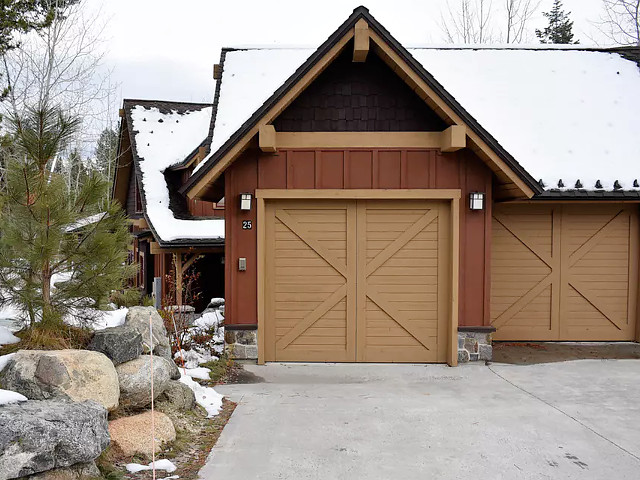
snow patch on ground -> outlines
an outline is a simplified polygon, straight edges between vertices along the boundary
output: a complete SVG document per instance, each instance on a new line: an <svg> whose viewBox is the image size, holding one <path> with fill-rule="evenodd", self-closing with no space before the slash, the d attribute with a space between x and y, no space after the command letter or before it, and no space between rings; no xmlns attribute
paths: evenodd
<svg viewBox="0 0 640 480"><path fill-rule="evenodd" d="M221 411L223 396L210 387L205 387L201 385L194 380L190 376L182 374L180 381L191 388L195 394L196 402L206 410L209 418L216 416Z"/></svg>
<svg viewBox="0 0 640 480"><path fill-rule="evenodd" d="M193 378L204 380L210 380L210 375L211 369L204 367L198 367L194 368L186 368L185 370L187 375Z"/></svg>
<svg viewBox="0 0 640 480"><path fill-rule="evenodd" d="M163 470L169 473L173 472L178 468L172 462L166 459L155 460L155 470ZM128 463L125 467L129 473L137 473L141 471L153 470L154 462L147 465L143 465L135 463Z"/></svg>
<svg viewBox="0 0 640 480"><path fill-rule="evenodd" d="M140 168L142 172L147 217L161 240L170 241L182 239L223 239L225 235L224 219L192 220L176 219L169 207L169 194L163 172L169 167L184 160L208 135L212 111L212 106L184 113L173 111L163 114L157 107L147 108L139 105L132 108L131 113L133 124L131 128L135 133L137 154L140 159Z"/></svg>
<svg viewBox="0 0 640 480"><path fill-rule="evenodd" d="M200 365L211 361L218 360L218 358L202 348L202 351L193 349L189 350L177 351L173 358L180 364L184 358L184 365L186 369L192 369L196 368Z"/></svg>
<svg viewBox="0 0 640 480"><path fill-rule="evenodd" d="M12 333L7 327L1 326L0 327L0 346L3 345L18 343L20 339L14 335Z"/></svg>
<svg viewBox="0 0 640 480"><path fill-rule="evenodd" d="M25 396L19 393L7 390L0 389L0 406L15 403L26 401L29 400Z"/></svg>
<svg viewBox="0 0 640 480"><path fill-rule="evenodd" d="M94 330L101 330L112 327L120 326L124 324L126 315L128 311L128 308L120 308L113 311L104 311L100 312L100 315L92 326Z"/></svg>

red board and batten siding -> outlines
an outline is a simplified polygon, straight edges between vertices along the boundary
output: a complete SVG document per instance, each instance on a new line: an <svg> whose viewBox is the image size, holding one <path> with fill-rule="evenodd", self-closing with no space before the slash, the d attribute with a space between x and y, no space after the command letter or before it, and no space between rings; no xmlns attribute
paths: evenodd
<svg viewBox="0 0 640 480"><path fill-rule="evenodd" d="M464 150L454 153L443 153L435 149L398 149L390 150L354 149L350 150L281 150L275 154L263 154L256 150L247 151L225 171L226 225L226 298L230 300L226 305L227 323L234 325L253 325L257 324L256 220L257 212L254 204L250 212L239 211L239 193L254 193L257 188L268 189L462 189L462 198L460 212L460 282L459 323L466 326L481 326L490 324L489 298L490 274L491 205L492 173L472 152ZM467 202L468 192L483 191L487 194L484 211L469 211ZM247 258L247 271L238 272L238 260L241 256ZM250 230L242 230L242 220L252 220L254 227Z"/></svg>

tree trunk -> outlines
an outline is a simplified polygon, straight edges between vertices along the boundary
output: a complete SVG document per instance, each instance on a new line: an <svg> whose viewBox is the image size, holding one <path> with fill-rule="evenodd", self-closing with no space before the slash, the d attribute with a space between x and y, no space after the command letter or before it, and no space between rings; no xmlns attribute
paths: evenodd
<svg viewBox="0 0 640 480"><path fill-rule="evenodd" d="M55 313L51 300L51 277L50 264L47 260L43 266L41 274L42 284L42 321L43 325L52 325L57 323L57 319Z"/></svg>

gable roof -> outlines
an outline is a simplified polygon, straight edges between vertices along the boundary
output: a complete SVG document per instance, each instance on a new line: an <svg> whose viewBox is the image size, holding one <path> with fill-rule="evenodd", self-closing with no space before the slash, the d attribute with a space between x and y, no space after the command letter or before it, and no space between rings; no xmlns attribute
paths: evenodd
<svg viewBox="0 0 640 480"><path fill-rule="evenodd" d="M223 78L217 82L214 115L216 119L209 154L180 191L192 194L198 184L252 127L259 123L266 112L302 78L359 19L364 18L372 29L472 130L537 196L548 190L568 191L582 185L582 190L610 191L615 195L619 191L635 191L640 171L635 165L640 157L640 143L635 141L634 128L640 119L640 70L635 62L626 58L639 55L639 49L595 49L578 46L494 47L481 46L463 47L452 46L404 49L363 7L359 7L339 29L317 50L298 48L259 48L225 49L222 54Z"/></svg>
<svg viewBox="0 0 640 480"><path fill-rule="evenodd" d="M416 85L416 90L420 89L426 102L432 101L448 119L451 124L467 124L469 137L495 171L503 172L506 180L515 182L519 190L528 197L542 190L535 179L518 163L423 67L369 13L365 7L358 7L346 21L315 51L265 100L262 96L274 86L269 81L269 89L261 85L268 79L253 75L253 82L260 85L258 96L245 89L245 95L252 97L246 104L252 107L263 102L234 132L231 126L220 131L217 124L224 123L221 108L225 99L225 79L224 69L229 67L229 50L223 68L222 91L216 113L217 120L213 132L211 152L181 189L182 193L195 196L205 183L214 181L235 157L245 148L248 141L257 130L258 124L267 114L277 116L281 105L283 110L296 96L290 92L294 86L309 83L336 57L353 36L353 28L358 21L365 20L369 29L369 38L379 49L384 61L397 67L401 62L411 73L402 72L410 86ZM279 69L269 65L269 71L282 79L296 66L279 63ZM309 52L293 50L302 60ZM235 127L241 118L239 114L229 124ZM240 144L241 138L245 145ZM234 74L231 80L235 82Z"/></svg>
<svg viewBox="0 0 640 480"><path fill-rule="evenodd" d="M208 142L212 111L212 104L136 100L124 100L124 109L125 115L122 128L127 130L122 133L129 136L133 167L131 174L135 174L139 185L144 215L155 238L161 246L182 245L218 245L224 242L224 219L214 219L178 218L170 206L172 193L166 177L167 172L171 167L183 164L191 158L200 146ZM119 162L125 152L119 151L118 156Z"/></svg>

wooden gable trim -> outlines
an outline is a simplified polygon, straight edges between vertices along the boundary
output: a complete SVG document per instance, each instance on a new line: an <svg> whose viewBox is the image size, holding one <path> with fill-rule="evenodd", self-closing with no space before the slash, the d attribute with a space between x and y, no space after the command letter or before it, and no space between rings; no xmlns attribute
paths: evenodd
<svg viewBox="0 0 640 480"><path fill-rule="evenodd" d="M303 76L262 118L263 121L257 124L241 137L221 159L187 192L187 196L192 199L197 197L199 193L208 185L213 183L219 178L222 173L247 147L250 141L259 131L261 125L269 124L296 98L301 94L304 89L314 81L335 58L340 54L347 44L354 37L354 29L349 29L345 35L314 65Z"/></svg>
<svg viewBox="0 0 640 480"><path fill-rule="evenodd" d="M438 94L392 49L388 45L376 32L370 30L369 37L374 44L374 49L379 56L435 111L443 117L449 124L467 127L466 132L471 143L470 147L481 159L485 161L498 177L516 185L521 194L527 198L531 198L535 193L473 130L469 128L460 116L450 108Z"/></svg>
<svg viewBox="0 0 640 480"><path fill-rule="evenodd" d="M354 39L353 62L365 62L369 51L369 32L368 23L363 19L361 19L356 22L354 29Z"/></svg>

